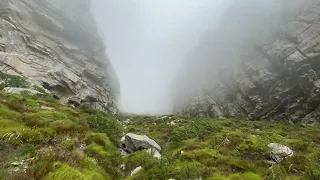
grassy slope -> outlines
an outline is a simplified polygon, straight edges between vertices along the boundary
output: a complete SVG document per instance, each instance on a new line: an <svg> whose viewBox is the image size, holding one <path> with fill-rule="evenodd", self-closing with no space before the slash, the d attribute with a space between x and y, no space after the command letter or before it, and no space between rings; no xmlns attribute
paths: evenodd
<svg viewBox="0 0 320 180"><path fill-rule="evenodd" d="M195 179L201 177L205 179L269 179L320 179L320 127L307 127L300 125L294 125L272 122L233 120L205 119L185 119L172 116L166 118L148 117L141 117L131 118L131 122L126 124L126 131L141 134L145 134L159 142L164 150L164 158L159 162L157 161L151 162L143 169L145 170L130 179ZM272 166L267 162L270 151L267 145L270 143L280 143L293 149L295 153L294 157ZM128 167L133 168L132 163L138 166L139 157L134 157L137 159L135 163L128 159ZM175 125L168 125L172 120L181 121ZM142 155L140 165L145 163Z"/></svg>
<svg viewBox="0 0 320 180"><path fill-rule="evenodd" d="M20 95L10 95L0 91L0 163L0 178L7 179L90 179L121 179L121 172L117 168L121 161L117 148L111 141L119 138L122 132L121 125L117 123L116 118L93 110L86 107L79 109L62 105L47 95L40 97L31 96L26 94ZM36 157L31 163L31 167L26 172L20 171L12 173L10 165L13 162L31 158ZM80 149L79 144L86 144L86 149ZM56 142L54 146L50 141L53 136ZM46 110L40 107L44 107L54 108L51 110ZM101 129L97 129L98 125ZM108 127L112 127L111 131ZM112 134L106 133L111 132Z"/></svg>
<svg viewBox="0 0 320 180"><path fill-rule="evenodd" d="M142 116L130 117L117 117L98 112L86 106L79 108L61 105L48 95L37 97L25 94L21 95L11 95L0 91L0 179L44 179L48 180L71 179L95 180L104 179L122 179L141 180L146 179L167 180L171 178L178 180L196 179L200 177L213 180L224 179L244 180L267 179L320 179L320 127L284 124L275 122L267 122L235 120L203 119L186 119L174 116L158 117L146 117ZM126 158L119 158L119 150L115 146L123 131L147 135L157 141L163 148L163 156L161 160L156 159L143 151L133 154ZM267 161L269 154L268 143L280 143L288 146L293 149L295 153L294 157L287 159L280 164L271 166ZM12 172L11 162L34 158L26 172L22 171ZM12 77L10 84L27 86L23 79ZM143 170L133 176L125 177L134 169L139 166L143 166ZM118 168L121 163L125 164L126 169L123 173ZM53 146L50 142L51 136L57 141ZM125 128L123 130L118 120L122 121ZM80 144L86 144L85 149L79 148ZM168 125L172 121L176 121L177 125ZM53 108L47 111L43 106Z"/></svg>

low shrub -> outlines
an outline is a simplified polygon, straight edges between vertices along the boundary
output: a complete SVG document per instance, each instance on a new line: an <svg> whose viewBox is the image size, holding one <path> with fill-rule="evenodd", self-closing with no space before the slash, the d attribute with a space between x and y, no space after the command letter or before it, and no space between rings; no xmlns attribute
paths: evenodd
<svg viewBox="0 0 320 180"><path fill-rule="evenodd" d="M71 122L73 121L67 120L59 120L52 122L50 125L50 127L54 129L57 133L66 133L64 134L71 132L71 131L75 132L76 131L76 127L75 123Z"/></svg>
<svg viewBox="0 0 320 180"><path fill-rule="evenodd" d="M21 114L14 111L8 109L2 105L0 103L0 118L11 120L19 120L21 118Z"/></svg>
<svg viewBox="0 0 320 180"><path fill-rule="evenodd" d="M123 129L122 125L118 122L116 118L111 116L108 116L101 112L100 112L93 115L90 115L87 120L87 121L91 128L95 129L97 131L102 133L106 133L111 141L113 143L117 146L118 142L122 135Z"/></svg>
<svg viewBox="0 0 320 180"><path fill-rule="evenodd" d="M22 144L20 148L21 154L26 159L33 157L37 156L36 155L36 150L34 145L29 143L25 143L23 144Z"/></svg>
<svg viewBox="0 0 320 180"><path fill-rule="evenodd" d="M21 141L28 143L40 144L41 143L45 142L45 140L46 140L44 136L39 130L35 129L24 129L21 133Z"/></svg>
<svg viewBox="0 0 320 180"><path fill-rule="evenodd" d="M30 84L27 81L24 77L16 76L17 75L12 75L1 72L0 73L0 82L3 82L1 83L3 88L6 87L10 87L25 88L29 87Z"/></svg>

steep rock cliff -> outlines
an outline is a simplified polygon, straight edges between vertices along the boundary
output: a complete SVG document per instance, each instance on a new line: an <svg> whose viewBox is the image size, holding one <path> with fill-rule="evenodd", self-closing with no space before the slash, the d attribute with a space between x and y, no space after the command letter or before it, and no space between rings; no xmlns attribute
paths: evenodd
<svg viewBox="0 0 320 180"><path fill-rule="evenodd" d="M27 77L32 82L42 86L50 91L64 103L68 103L78 105L84 103L88 103L98 109L110 112L116 113L116 103L118 98L119 88L119 84L112 66L105 54L105 47L97 32L96 26L90 12L90 0L12 0L0 0L0 70L7 73L16 74Z"/></svg>
<svg viewBox="0 0 320 180"><path fill-rule="evenodd" d="M218 29L211 33L207 34L201 42L190 55L182 68L175 81L173 94L176 112L189 116L238 117L245 117L249 119L269 119L316 124L320 122L320 91L319 66L320 50L319 46L320 40L320 7L318 1L307 1L295 0L295 3L288 1L280 1L285 4L274 8L273 4L261 4L262 0L256 3L246 0L247 4L242 1L234 4L227 13ZM252 5L251 10L240 6Z"/></svg>

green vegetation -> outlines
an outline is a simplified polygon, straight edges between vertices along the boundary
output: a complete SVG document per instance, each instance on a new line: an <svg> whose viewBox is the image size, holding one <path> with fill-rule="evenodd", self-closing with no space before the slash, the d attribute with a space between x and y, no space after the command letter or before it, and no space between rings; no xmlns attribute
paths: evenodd
<svg viewBox="0 0 320 180"><path fill-rule="evenodd" d="M203 118L204 119L185 119L181 117L169 116L164 117L140 117L130 118L130 122L125 123L127 132L131 132L139 134L145 134L157 141L164 148L162 159L159 160L137 153L126 158L126 166L129 172L138 166L142 165L144 169L129 179L168 179L172 178L178 180L202 178L203 179L217 180L224 179L238 180L275 179L320 179L320 148L319 137L320 129L316 126L309 126L295 125L276 122L258 121L231 120ZM268 146L269 143L279 143L290 147L295 153L292 158L288 158L279 164L272 165L268 158L270 153ZM170 125L171 120L177 123L174 125Z"/></svg>
<svg viewBox="0 0 320 180"><path fill-rule="evenodd" d="M25 88L29 86L29 84L26 80L25 78L19 76L6 74L2 72L0 72L0 90L1 90L6 87L12 87Z"/></svg>
<svg viewBox="0 0 320 180"><path fill-rule="evenodd" d="M144 116L113 116L93 109L86 105L76 108L61 104L48 94L39 97L26 94L17 95L0 92L0 178L19 179L71 180L75 179L92 180L115 180L119 179L138 180L167 180L171 178L177 180L193 180L201 178L211 180L225 180L294 179L307 179L316 180L320 179L320 129L316 126L306 126L264 121L252 121L203 118L199 119L187 119L175 116L148 117ZM158 142L163 149L161 159L157 159L145 151L140 151L121 159L117 145L123 132L129 132L146 135ZM273 164L268 161L270 150L267 145L271 143L279 143L290 147L294 152L294 156L286 159L278 164ZM29 167L25 171L16 167L13 162L24 162ZM142 166L142 170L130 177L131 172L138 166ZM18 87L25 87L24 81L14 80ZM40 92L46 92L37 87Z"/></svg>
<svg viewBox="0 0 320 180"><path fill-rule="evenodd" d="M118 167L121 162L119 151L115 145L115 139L119 139L122 131L121 126L115 117L96 111L90 114L80 109L74 108L70 106L62 105L55 100L48 94L40 97L34 96L27 94L8 94L0 91L0 178L5 177L9 179L80 179L89 180L122 179L122 175ZM15 162L22 162L27 161L28 167L27 171L22 170L14 171L18 168L11 164ZM105 120L102 126L97 125L99 119ZM114 137L113 143L109 140ZM112 132L110 127L113 127ZM41 108L44 106L48 108ZM97 133L98 131L103 133Z"/></svg>

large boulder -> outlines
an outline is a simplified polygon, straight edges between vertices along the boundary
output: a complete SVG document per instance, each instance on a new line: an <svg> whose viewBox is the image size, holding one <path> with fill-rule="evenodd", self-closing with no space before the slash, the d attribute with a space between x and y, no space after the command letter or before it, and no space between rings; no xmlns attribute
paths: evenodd
<svg viewBox="0 0 320 180"><path fill-rule="evenodd" d="M272 143L268 144L268 147L271 148L270 159L272 159L274 161L279 163L280 162L284 159L288 157L292 157L294 154L294 153L291 149L286 146L279 144L275 143Z"/></svg>
<svg viewBox="0 0 320 180"><path fill-rule="evenodd" d="M154 149L158 151L159 152L161 152L162 149L161 148L156 142L147 136L143 135L137 135L132 133L128 133L122 138L121 139L122 148L126 150L127 152L131 153L144 149Z"/></svg>

